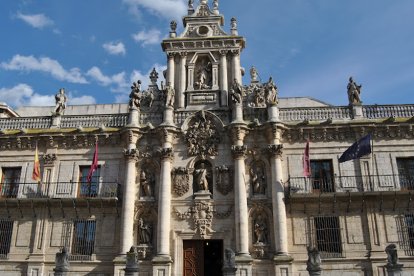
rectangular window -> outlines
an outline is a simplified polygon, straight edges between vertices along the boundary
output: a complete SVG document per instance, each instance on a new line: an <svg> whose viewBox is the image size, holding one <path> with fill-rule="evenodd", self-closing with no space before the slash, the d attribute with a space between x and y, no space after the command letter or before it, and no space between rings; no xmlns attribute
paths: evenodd
<svg viewBox="0 0 414 276"><path fill-rule="evenodd" d="M320 253L322 258L334 258L343 257L342 243L340 227L339 218L335 216L322 216L318 217L314 217L310 222L310 227L309 242L308 242L310 246L317 249Z"/></svg>
<svg viewBox="0 0 414 276"><path fill-rule="evenodd" d="M13 198L17 197L19 188L21 171L21 167L15 167L13 168L2 168L1 189L1 196L4 197L9 198Z"/></svg>
<svg viewBox="0 0 414 276"><path fill-rule="evenodd" d="M11 239L13 231L13 221L11 220L4 219L0 219L0 259L5 259L10 251Z"/></svg>
<svg viewBox="0 0 414 276"><path fill-rule="evenodd" d="M410 190L414 189L414 158L397 158L397 165L399 177L400 184L400 188L403 190Z"/></svg>
<svg viewBox="0 0 414 276"><path fill-rule="evenodd" d="M331 160L311 160L310 165L311 163L311 169L312 177L311 175L312 187L313 192L334 192L333 169Z"/></svg>
<svg viewBox="0 0 414 276"><path fill-rule="evenodd" d="M407 214L397 217L397 223L399 235L400 246L407 256L414 256L414 214Z"/></svg>
<svg viewBox="0 0 414 276"><path fill-rule="evenodd" d="M100 174L100 167L97 168L93 174L89 183L88 179L87 179L90 168L90 166L80 166L79 185L78 197L96 197L98 193Z"/></svg>
<svg viewBox="0 0 414 276"><path fill-rule="evenodd" d="M71 252L72 255L92 255L94 252L95 237L96 225L96 221L92 220L75 220L73 226L74 226L73 230L73 234Z"/></svg>

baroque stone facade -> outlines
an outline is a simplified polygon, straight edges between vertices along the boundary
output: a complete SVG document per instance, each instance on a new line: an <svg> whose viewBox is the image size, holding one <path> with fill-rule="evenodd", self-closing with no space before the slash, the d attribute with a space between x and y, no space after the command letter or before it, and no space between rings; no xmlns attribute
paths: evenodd
<svg viewBox="0 0 414 276"><path fill-rule="evenodd" d="M0 104L0 165L1 169L0 224L0 270L8 275L49 275L63 267L75 275L119 275L138 272L142 275L250 275L383 275L400 271L414 274L414 211L412 201L414 186L414 105L362 105L361 87L351 78L343 90L350 100L342 106L333 106L308 98L282 98L273 77L261 84L258 79L258 68L250 68L250 80L244 82L240 59L246 40L238 34L237 19L231 19L229 32L224 31L224 18L219 11L218 1L201 0L198 4L189 0L183 33L177 34L177 22L171 22L170 36L161 43L167 58L166 86L158 86L159 72L152 70L149 87L143 88L139 79L131 85L130 103L114 105L67 106L63 89L56 96L56 107L26 107L15 111L6 105ZM338 158L353 143L367 134L371 134L372 154L341 163ZM34 182L31 175L36 147L41 158L41 182ZM310 140L309 161L311 176L304 178L304 153L306 142ZM99 151L96 171L89 175L96 144Z"/></svg>

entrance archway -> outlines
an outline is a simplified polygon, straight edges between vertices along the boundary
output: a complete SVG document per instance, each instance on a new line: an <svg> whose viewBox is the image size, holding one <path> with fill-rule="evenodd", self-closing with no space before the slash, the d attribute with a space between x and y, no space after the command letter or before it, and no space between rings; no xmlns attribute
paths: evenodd
<svg viewBox="0 0 414 276"><path fill-rule="evenodd" d="M183 276L204 276L215 275L219 276L223 275L222 272L223 248L223 240L183 240Z"/></svg>

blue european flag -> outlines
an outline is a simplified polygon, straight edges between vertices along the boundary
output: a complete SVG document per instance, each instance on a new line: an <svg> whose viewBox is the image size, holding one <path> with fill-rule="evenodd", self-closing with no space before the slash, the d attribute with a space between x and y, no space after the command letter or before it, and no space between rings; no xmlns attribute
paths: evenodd
<svg viewBox="0 0 414 276"><path fill-rule="evenodd" d="M371 153L371 134L368 134L360 139L349 147L341 156L339 159L340 163L348 161L353 159L357 159L363 156Z"/></svg>

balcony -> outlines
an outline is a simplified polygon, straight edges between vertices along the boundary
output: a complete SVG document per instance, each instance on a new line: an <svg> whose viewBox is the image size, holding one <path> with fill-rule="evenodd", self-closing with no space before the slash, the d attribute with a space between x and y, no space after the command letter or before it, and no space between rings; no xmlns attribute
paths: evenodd
<svg viewBox="0 0 414 276"><path fill-rule="evenodd" d="M359 192L366 192L407 191L414 190L414 176L397 175L382 175L360 176L337 176L320 178L306 177L289 177L288 181L287 192L289 196L304 194L323 194L336 193Z"/></svg>
<svg viewBox="0 0 414 276"><path fill-rule="evenodd" d="M10 184L1 184L0 196L0 200L5 199L17 199L21 200L28 199L91 199L118 198L120 191L120 184L112 182L88 183L63 182L53 183L44 183L40 184L34 183L18 183L14 182Z"/></svg>

